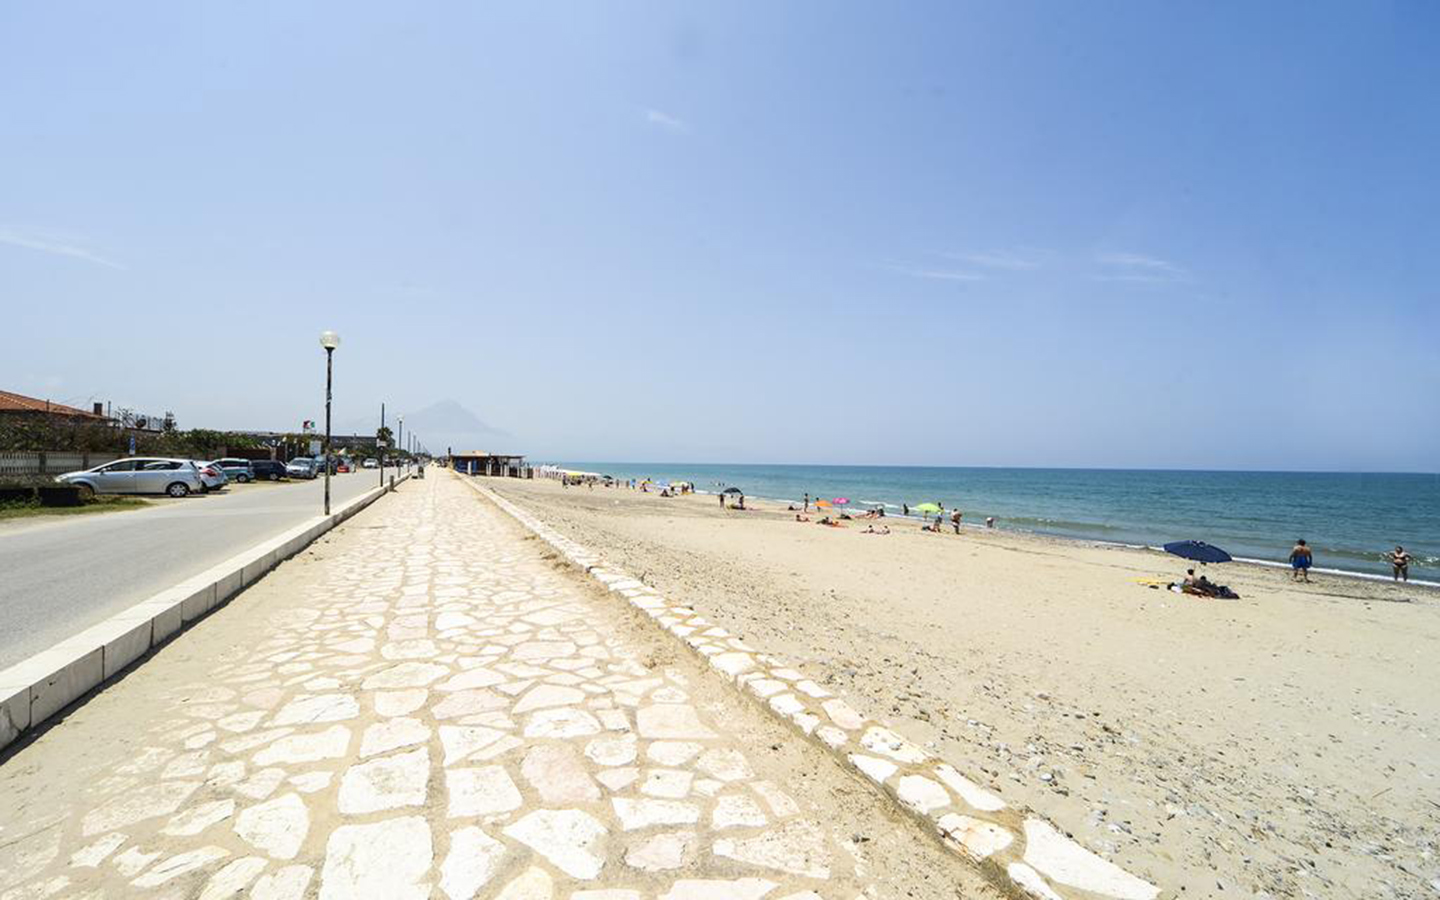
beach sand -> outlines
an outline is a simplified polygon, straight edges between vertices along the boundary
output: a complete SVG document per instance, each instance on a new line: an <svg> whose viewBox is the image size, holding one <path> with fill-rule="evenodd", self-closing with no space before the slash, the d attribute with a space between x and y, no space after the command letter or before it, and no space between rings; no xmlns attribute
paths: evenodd
<svg viewBox="0 0 1440 900"><path fill-rule="evenodd" d="M667 499L622 489L562 488L557 482L484 479L484 483L646 582L691 605L760 648L781 656L1018 805L1034 808L1095 851L1180 897L1422 897L1440 893L1435 823L1440 820L1440 691L1435 690L1440 634L1440 591L1317 574L1312 585L1292 584L1289 571L1241 564L1208 567L1209 577L1238 591L1239 601L1204 600L1136 584L1137 576L1181 578L1188 562L1159 553L981 529L935 535L892 517L890 536L863 535L864 520L837 530L801 523L772 503L748 512L722 510L713 495Z"/></svg>

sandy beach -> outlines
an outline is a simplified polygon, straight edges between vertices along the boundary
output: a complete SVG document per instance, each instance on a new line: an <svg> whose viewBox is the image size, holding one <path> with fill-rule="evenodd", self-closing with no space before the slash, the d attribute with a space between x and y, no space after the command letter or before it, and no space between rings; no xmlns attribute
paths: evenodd
<svg viewBox="0 0 1440 900"><path fill-rule="evenodd" d="M1112 861L1182 897L1419 897L1440 892L1434 823L1440 816L1439 698L1434 677L1440 641L1440 591L1317 574L1311 585L1293 584L1288 571L1240 564L1209 567L1210 578L1237 590L1239 601L1205 600L1146 587L1135 578L1182 578L1187 563L1164 554L981 529L936 535L891 518L889 536L865 535L863 520L837 530L794 522L794 514L770 504L747 511L722 510L713 495L670 498L618 489L562 488L557 482L486 479L485 483L555 527L764 649L787 657L810 675L945 757L1015 805L1031 807Z"/></svg>

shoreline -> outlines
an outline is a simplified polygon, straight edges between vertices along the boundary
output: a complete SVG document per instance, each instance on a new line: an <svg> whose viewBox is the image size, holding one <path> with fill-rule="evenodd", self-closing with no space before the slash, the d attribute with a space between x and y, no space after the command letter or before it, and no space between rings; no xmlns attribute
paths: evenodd
<svg viewBox="0 0 1440 900"><path fill-rule="evenodd" d="M962 523L962 529L979 533L998 532L1013 535L1025 535L1052 541L1069 542L1075 545L1138 551L1147 551L1164 554L1163 548L1151 545L1059 534L1036 530L999 525L992 529L972 523ZM1401 586L1413 585L1432 590L1440 589L1440 581L1413 578L1407 581L1394 581L1392 577L1376 573L1317 566L1311 568L1312 573ZM1248 557L1234 556L1232 563L1289 571L1291 567L1285 562ZM756 501L768 504L791 505L797 501L760 496L746 496L747 502ZM918 524L930 521L926 518L886 513L884 519ZM692 495L717 496L717 492L695 489ZM756 507L757 511L787 513L787 509L771 510L765 507ZM857 501L861 504L891 506L894 504ZM601 490L621 490L629 492L629 488L597 488ZM851 521L873 521L851 517ZM810 515L816 514L812 506ZM673 499L685 499L683 495Z"/></svg>
<svg viewBox="0 0 1440 900"><path fill-rule="evenodd" d="M1348 473L1095 469L722 464L631 462L576 462L546 469L652 483L652 488L683 481L709 492L736 485L749 496L798 505L806 492L817 498L850 497L852 511L876 506L897 515L905 504L933 501L948 510L959 506L975 524L992 515L1002 528L1080 540L1099 540L1127 546L1160 545L1193 537L1226 549L1234 558L1287 563L1295 537L1305 537L1315 549L1316 561L1336 572L1391 577L1388 553L1403 544L1411 554L1410 577L1440 587L1440 473Z"/></svg>

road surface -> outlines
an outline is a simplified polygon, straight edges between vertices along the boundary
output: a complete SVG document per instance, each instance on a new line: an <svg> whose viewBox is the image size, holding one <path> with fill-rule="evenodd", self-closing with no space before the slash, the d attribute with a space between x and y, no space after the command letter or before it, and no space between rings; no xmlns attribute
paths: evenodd
<svg viewBox="0 0 1440 900"><path fill-rule="evenodd" d="M154 594L203 571L248 548L323 512L323 478L310 481L232 485L222 492L176 500L156 497L154 505L139 510L68 517L26 519L0 524L0 660L0 670L9 667ZM332 508L380 484L378 470L365 470L332 477Z"/></svg>

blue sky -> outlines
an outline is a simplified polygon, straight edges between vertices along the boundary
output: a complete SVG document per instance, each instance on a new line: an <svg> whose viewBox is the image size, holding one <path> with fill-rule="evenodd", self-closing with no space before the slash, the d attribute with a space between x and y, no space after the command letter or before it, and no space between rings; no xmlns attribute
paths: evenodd
<svg viewBox="0 0 1440 900"><path fill-rule="evenodd" d="M6 337L0 387L80 404L93 399L177 413L183 426L290 428L322 411L322 328L338 329L336 421L350 423L452 397L510 436L489 442L544 457L693 461L1440 470L1439 253L1440 55L1434 52L1440 8L1428 3L473 4L469 3L10 3L0 9L0 276Z"/></svg>

